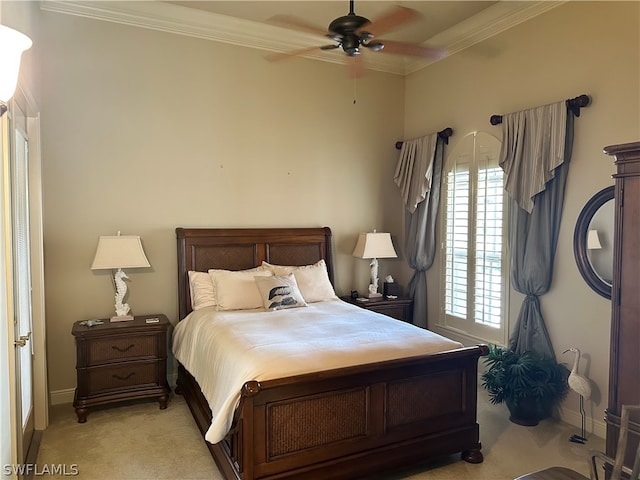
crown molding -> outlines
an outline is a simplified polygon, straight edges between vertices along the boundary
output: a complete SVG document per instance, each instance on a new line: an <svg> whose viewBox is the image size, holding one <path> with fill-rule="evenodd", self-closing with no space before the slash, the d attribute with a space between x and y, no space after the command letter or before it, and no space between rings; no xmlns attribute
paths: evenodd
<svg viewBox="0 0 640 480"><path fill-rule="evenodd" d="M457 53L546 12L567 2L569 0L560 0L558 1L501 1L429 39L428 44L445 47L448 56ZM405 74L412 73L434 62L417 59L407 60Z"/></svg>
<svg viewBox="0 0 640 480"><path fill-rule="evenodd" d="M87 1L47 0L41 2L41 10L100 20L194 37L272 52L280 53L317 46L318 42L317 36L276 26L189 8L159 1ZM449 56L543 13L562 4L566 1L513 1L499 2L449 29L431 38L426 43L444 48ZM405 75L421 69L437 61L408 60L401 56L372 54L367 56L367 68L400 75ZM335 63L344 63L345 56L337 52L320 51L303 55L307 58Z"/></svg>

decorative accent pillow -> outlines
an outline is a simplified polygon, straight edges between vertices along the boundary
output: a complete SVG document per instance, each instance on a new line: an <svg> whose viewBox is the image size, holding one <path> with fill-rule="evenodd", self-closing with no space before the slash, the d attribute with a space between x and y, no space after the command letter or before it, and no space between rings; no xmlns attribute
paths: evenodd
<svg viewBox="0 0 640 480"><path fill-rule="evenodd" d="M216 305L213 282L209 274L205 272L191 271L188 272L192 310L197 310L202 308Z"/></svg>
<svg viewBox="0 0 640 480"><path fill-rule="evenodd" d="M302 307L307 305L299 289L294 274L287 274L289 275L278 276L262 277L256 276L255 280L258 290L260 291L265 309L274 311L275 310L290 308Z"/></svg>
<svg viewBox="0 0 640 480"><path fill-rule="evenodd" d="M216 283L215 281L217 276L224 273L250 272L251 273L268 270L267 268L261 265L261 266L256 267L249 269L237 271L232 270L218 269L209 269L208 274L210 277L213 292L212 293L213 302L214 306L218 306L216 291Z"/></svg>
<svg viewBox="0 0 640 480"><path fill-rule="evenodd" d="M214 281L217 305L218 310L235 310L254 309L263 307L262 297L253 277L266 276L273 276L272 272L268 269L257 271L253 270L218 272L214 277Z"/></svg>
<svg viewBox="0 0 640 480"><path fill-rule="evenodd" d="M307 303L311 303L337 299L338 298L329 279L325 261L321 259L314 264L303 266L289 266L273 265L266 262L261 263L263 266L268 268L276 275L284 275L289 273L293 273L297 282L300 291L304 299Z"/></svg>

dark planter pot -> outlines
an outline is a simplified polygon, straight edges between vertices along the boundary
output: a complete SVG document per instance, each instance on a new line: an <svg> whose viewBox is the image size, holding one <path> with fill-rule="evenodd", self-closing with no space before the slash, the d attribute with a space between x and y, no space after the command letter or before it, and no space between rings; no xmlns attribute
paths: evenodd
<svg viewBox="0 0 640 480"><path fill-rule="evenodd" d="M537 399L525 398L515 401L510 399L505 401L510 413L510 421L519 425L528 426L533 426L538 425L539 421L550 416L551 414L551 406Z"/></svg>

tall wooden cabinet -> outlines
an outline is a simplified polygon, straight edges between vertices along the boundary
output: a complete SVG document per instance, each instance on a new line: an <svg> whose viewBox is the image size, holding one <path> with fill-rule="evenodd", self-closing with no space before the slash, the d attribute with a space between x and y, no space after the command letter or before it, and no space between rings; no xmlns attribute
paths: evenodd
<svg viewBox="0 0 640 480"><path fill-rule="evenodd" d="M605 153L614 157L616 166L615 181L615 212L614 257L612 296L612 309L609 388L608 405L605 416L607 426L606 441L606 450L608 455L615 456L616 444L619 429L622 404L640 404L640 300L640 142L609 146L604 149ZM631 452L624 464L631 465L637 437L632 434L627 452ZM634 419L630 429L640 435L640 419Z"/></svg>

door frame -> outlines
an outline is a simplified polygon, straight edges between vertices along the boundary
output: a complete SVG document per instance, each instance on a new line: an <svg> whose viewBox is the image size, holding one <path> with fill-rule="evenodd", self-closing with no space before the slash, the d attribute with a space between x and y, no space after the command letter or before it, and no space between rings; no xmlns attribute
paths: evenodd
<svg viewBox="0 0 640 480"><path fill-rule="evenodd" d="M36 430L43 430L49 425L49 403L47 371L45 306L44 273L43 207L42 162L41 147L40 114L34 99L25 89L19 87L27 103L27 131L29 139L29 198L31 283L33 343L34 352L33 364L34 425Z"/></svg>
<svg viewBox="0 0 640 480"><path fill-rule="evenodd" d="M33 347L32 370L33 420L35 430L44 430L48 425L48 413L49 403L47 383L46 340L44 289L43 221L42 194L42 177L40 115L33 97L19 85L16 91L25 101L25 112L29 145L29 158L28 173L29 177L30 243L31 250L30 254L32 285L32 334L31 339ZM1 242L7 268L5 277L6 287L6 310L7 320L9 383L11 427L11 461L15 464L24 463L28 450L23 447L21 414L20 389L18 383L16 356L19 348L14 345L15 333L14 291L13 276L13 230L11 220L11 177L10 173L11 151L10 145L13 141L14 129L11 120L14 98L9 103L9 109L2 119L1 124L3 140L2 144L3 204L2 213L3 229Z"/></svg>

